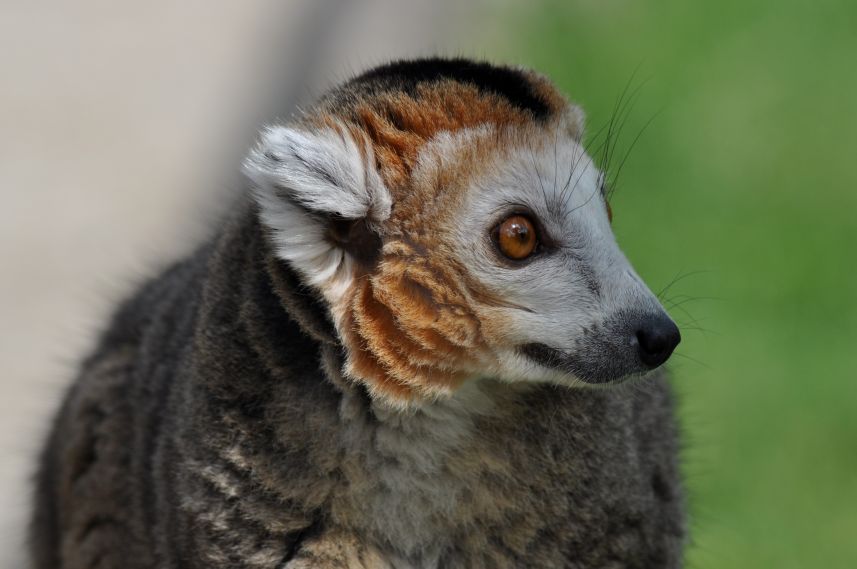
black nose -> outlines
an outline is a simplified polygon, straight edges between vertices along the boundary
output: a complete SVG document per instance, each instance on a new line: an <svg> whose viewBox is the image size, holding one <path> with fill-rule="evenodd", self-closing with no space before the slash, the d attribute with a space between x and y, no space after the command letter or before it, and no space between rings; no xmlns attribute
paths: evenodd
<svg viewBox="0 0 857 569"><path fill-rule="evenodd" d="M656 315L645 319L640 325L636 333L639 349L640 358L644 364L652 368L658 367L668 359L681 339L679 330L675 323L665 315Z"/></svg>

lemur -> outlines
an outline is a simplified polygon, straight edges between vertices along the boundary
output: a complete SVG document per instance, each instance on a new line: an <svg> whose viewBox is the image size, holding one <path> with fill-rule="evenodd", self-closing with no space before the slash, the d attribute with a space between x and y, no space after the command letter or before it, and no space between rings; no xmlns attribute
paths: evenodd
<svg viewBox="0 0 857 569"><path fill-rule="evenodd" d="M248 188L208 243L152 281L121 305L65 399L39 464L30 541L34 569L275 568L680 568L686 532L670 389L660 369L681 338L678 329L623 255L613 237L603 174L583 149L584 115L548 79L532 71L461 59L397 61L374 68L333 89L289 123L266 127L243 165ZM632 377L634 388L611 387Z"/></svg>

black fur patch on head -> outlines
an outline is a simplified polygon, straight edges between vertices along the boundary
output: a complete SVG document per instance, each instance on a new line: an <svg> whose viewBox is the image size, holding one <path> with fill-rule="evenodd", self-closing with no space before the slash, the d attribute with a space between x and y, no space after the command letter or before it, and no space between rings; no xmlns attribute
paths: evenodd
<svg viewBox="0 0 857 569"><path fill-rule="evenodd" d="M423 59L395 61L372 69L358 76L346 83L345 88L365 88L373 92L400 90L415 96L417 86L421 84L449 80L472 85L482 92L490 92L507 100L513 107L530 112L538 120L545 120L550 116L552 108L534 88L532 79L523 72L509 67L474 61L462 58L425 58Z"/></svg>

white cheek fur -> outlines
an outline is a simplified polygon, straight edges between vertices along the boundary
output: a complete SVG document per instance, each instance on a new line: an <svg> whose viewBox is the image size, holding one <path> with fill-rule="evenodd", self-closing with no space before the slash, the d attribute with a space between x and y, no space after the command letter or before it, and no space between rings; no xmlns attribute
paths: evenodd
<svg viewBox="0 0 857 569"><path fill-rule="evenodd" d="M511 149L484 178L472 181L456 221L458 246L463 262L479 282L505 301L522 309L504 306L483 308L483 314L504 325L495 333L500 364L497 374L502 378L568 382L574 380L535 364L519 354L517 347L526 343L542 343L561 350L571 350L587 329L598 324L620 309L653 297L641 282L616 244L600 192L600 172L575 139L548 134L544 144ZM536 215L559 246L557 250L518 268L505 266L498 261L487 236L496 215L511 206L524 206ZM463 143L452 138L445 144Z"/></svg>

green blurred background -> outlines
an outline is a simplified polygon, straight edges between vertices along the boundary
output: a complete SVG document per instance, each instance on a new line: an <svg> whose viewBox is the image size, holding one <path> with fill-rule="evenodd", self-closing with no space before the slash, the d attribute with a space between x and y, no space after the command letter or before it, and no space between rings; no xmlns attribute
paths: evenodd
<svg viewBox="0 0 857 569"><path fill-rule="evenodd" d="M613 170L648 121L654 117L629 156L612 198L617 238L640 273L656 291L677 279L665 296L675 318L684 325L684 340L672 365L680 401L685 444L684 464L692 516L692 538L687 564L690 568L857 568L857 269L857 191L857 3L844 0L809 2L731 0L715 2L599 0L565 2L543 1L515 5L504 17L507 34L498 43L503 58L534 67L549 75L586 110L591 133L609 121L626 84L640 89L619 141Z"/></svg>

